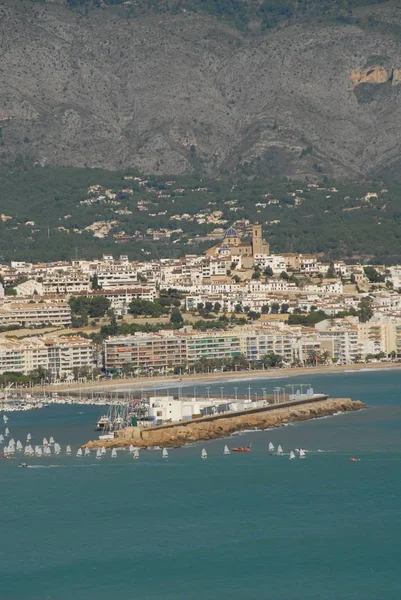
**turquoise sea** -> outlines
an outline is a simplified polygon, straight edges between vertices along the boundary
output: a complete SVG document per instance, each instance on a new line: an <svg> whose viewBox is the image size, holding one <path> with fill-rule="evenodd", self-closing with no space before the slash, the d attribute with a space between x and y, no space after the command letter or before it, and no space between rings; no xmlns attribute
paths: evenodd
<svg viewBox="0 0 401 600"><path fill-rule="evenodd" d="M170 451L168 461L162 460L160 451L143 451L138 462L121 450L117 459L76 458L75 455L26 460L32 468L18 468L19 459L0 461L0 599L8 600L109 600L117 597L132 600L395 600L401 598L401 410L401 371L378 371L302 377L296 381L312 383L314 390L364 400L369 406L368 410L235 437ZM23 440L30 431L35 444L52 435L63 445L70 443L76 451L79 444L92 437L99 407L56 406L37 411L9 414L9 427L12 437ZM285 451L302 446L309 450L306 460L268 456L268 441L282 445ZM252 380L252 393L293 382L289 379L272 381ZM224 444L231 446L252 442L252 453L223 455ZM213 389L228 394L234 385L245 394L249 381L218 383ZM207 447L208 459L200 460L201 447ZM350 462L352 456L360 458L360 462Z"/></svg>

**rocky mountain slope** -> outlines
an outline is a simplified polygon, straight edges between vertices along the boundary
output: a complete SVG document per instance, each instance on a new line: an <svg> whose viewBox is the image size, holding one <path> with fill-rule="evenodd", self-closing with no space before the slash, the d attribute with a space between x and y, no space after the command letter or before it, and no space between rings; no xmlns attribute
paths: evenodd
<svg viewBox="0 0 401 600"><path fill-rule="evenodd" d="M273 174L296 176L326 174L337 177L367 175L398 166L401 135L401 10L394 1L359 8L348 22L297 22L265 31L261 29L242 31L215 17L181 11L176 14L146 14L133 18L121 7L104 7L83 12L70 9L61 3L35 4L5 0L0 8L1 59L0 64L0 161L34 161L46 164L111 168L134 167L145 173L218 172L225 169L233 172L246 163L248 169L262 169Z"/></svg>

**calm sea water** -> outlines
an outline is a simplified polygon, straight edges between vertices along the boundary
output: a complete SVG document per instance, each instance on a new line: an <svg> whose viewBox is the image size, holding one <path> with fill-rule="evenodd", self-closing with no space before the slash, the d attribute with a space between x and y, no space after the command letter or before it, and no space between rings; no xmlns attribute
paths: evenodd
<svg viewBox="0 0 401 600"><path fill-rule="evenodd" d="M223 456L223 439L170 452L168 461L162 460L160 451L144 451L137 462L122 450L116 460L59 456L26 461L36 468L18 469L18 460L0 462L0 598L7 600L108 600L116 596L141 600L263 600L398 600L401 596L401 575L398 562L401 551L401 371L313 376L298 379L334 396L350 396L367 402L368 410L285 427L274 431L246 433L227 442L231 445L252 441L252 453ZM99 408L55 406L35 412L11 413L8 425L14 438L24 440L29 430L35 443L52 435L62 444L70 443L74 448L92 436ZM301 446L310 450L305 461L268 456L267 442L281 443L285 451ZM251 394L292 380L265 382L253 380ZM246 393L248 382L224 383L224 394L234 385ZM208 460L200 460L201 446L207 447ZM357 464L348 460L352 455L362 459Z"/></svg>

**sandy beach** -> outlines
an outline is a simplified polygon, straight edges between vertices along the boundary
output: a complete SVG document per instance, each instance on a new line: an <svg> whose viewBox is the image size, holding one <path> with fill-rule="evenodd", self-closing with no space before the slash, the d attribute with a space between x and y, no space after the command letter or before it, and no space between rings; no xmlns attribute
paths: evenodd
<svg viewBox="0 0 401 600"><path fill-rule="evenodd" d="M401 369L401 363L396 362L380 362L376 363L362 363L338 366L325 366L275 369L252 371L223 372L177 376L176 375L164 376L104 380L79 384L62 384L50 386L50 390L56 392L74 392L79 391L123 390L127 389L131 390L160 388L169 386L174 387L202 384L223 382L229 380L233 382L242 380L273 379L311 375L317 375L333 373ZM43 391L43 387L33 389L33 391Z"/></svg>

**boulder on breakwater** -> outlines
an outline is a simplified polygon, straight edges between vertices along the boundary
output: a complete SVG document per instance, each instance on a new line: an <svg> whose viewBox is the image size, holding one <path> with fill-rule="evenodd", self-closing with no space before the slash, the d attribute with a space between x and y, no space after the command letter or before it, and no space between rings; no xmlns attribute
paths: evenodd
<svg viewBox="0 0 401 600"><path fill-rule="evenodd" d="M111 440L99 440L91 441L84 445L89 448L106 447L127 447L132 444L140 448L144 448L157 446L172 447L182 446L188 443L226 437L233 433L248 429L265 429L281 426L291 422L301 421L333 415L338 412L356 411L366 407L362 401L355 401L349 398L340 398L308 402L302 404L271 407L247 414L241 413L222 414L204 418L146 428L130 427L117 432L115 438Z"/></svg>

